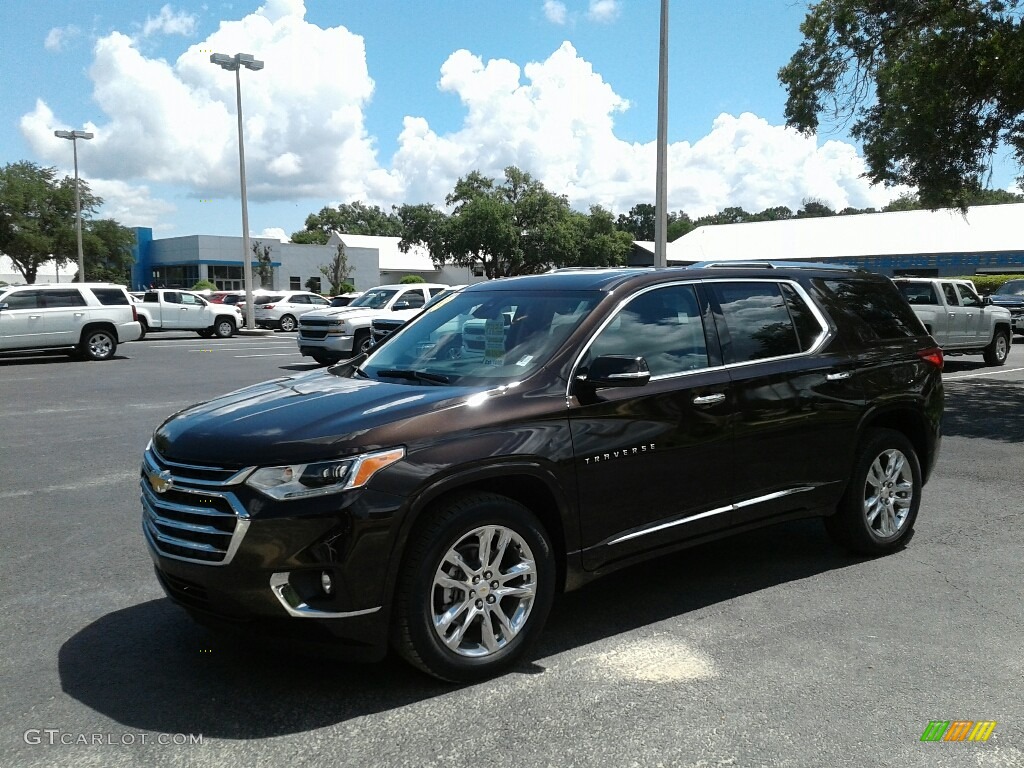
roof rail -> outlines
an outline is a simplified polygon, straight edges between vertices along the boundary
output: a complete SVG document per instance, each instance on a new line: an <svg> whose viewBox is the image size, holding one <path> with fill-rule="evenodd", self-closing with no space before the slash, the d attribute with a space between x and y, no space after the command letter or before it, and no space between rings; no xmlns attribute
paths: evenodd
<svg viewBox="0 0 1024 768"><path fill-rule="evenodd" d="M694 263L687 268L693 269L700 268L737 268L748 269L752 268L769 269L797 269L840 270L847 271L857 269L855 265L805 261L754 260L737 260L735 261L707 261Z"/></svg>

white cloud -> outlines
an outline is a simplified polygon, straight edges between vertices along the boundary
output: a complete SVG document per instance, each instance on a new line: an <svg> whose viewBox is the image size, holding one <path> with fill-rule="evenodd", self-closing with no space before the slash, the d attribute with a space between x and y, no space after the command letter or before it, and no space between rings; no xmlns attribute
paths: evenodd
<svg viewBox="0 0 1024 768"><path fill-rule="evenodd" d="M44 46L48 51L57 52L63 50L67 43L80 35L80 29L72 24L64 27L56 27L51 29L48 33L44 41Z"/></svg>
<svg viewBox="0 0 1024 768"><path fill-rule="evenodd" d="M168 35L172 34L187 35L193 34L197 26L197 17L184 11L175 12L170 5L164 5L156 17L148 16L143 28L143 37L158 33Z"/></svg>
<svg viewBox="0 0 1024 768"><path fill-rule="evenodd" d="M175 205L165 200L153 196L148 185L134 185L121 180L96 178L90 177L88 181L91 190L103 199L104 203L97 214L97 218L113 218L123 225L129 227L141 226L146 227L153 227L155 222L164 221L178 209ZM171 229L170 225L157 225L154 229L161 230Z"/></svg>
<svg viewBox="0 0 1024 768"><path fill-rule="evenodd" d="M460 129L438 136L423 117L406 117L392 169L401 182L407 202L441 201L457 179L475 168L498 179L507 165L516 165L540 179L552 191L565 194L580 210L597 203L620 213L638 202L654 202L656 145L624 142L614 134L614 115L629 107L567 41L545 61L527 64L523 69L505 59L485 62L467 51L454 52L442 67L439 88L458 94L467 112ZM715 119L709 134L696 142L677 142L669 147L669 206L698 216L738 204L753 213L778 204L797 209L805 198L823 199L835 208L881 206L894 197L897 192L869 185L861 176L866 167L853 146L832 140L819 148L815 139L747 113L738 117L724 114Z"/></svg>
<svg viewBox="0 0 1024 768"><path fill-rule="evenodd" d="M590 0L588 12L588 17L593 21L605 23L612 21L620 14L620 5L619 0Z"/></svg>
<svg viewBox="0 0 1024 768"><path fill-rule="evenodd" d="M264 239L275 239L284 242L290 242L290 236L281 227L268 227L254 237Z"/></svg>
<svg viewBox="0 0 1024 768"><path fill-rule="evenodd" d="M209 63L210 52L250 52L267 64L262 71L242 73L247 183L250 200L359 200L378 205L425 202L441 205L457 179L475 169L498 178L509 164L526 170L581 209L598 203L619 213L654 198L655 144L626 142L616 135L615 118L630 106L567 41L542 61L524 63L482 58L465 49L452 53L442 66L437 88L458 98L464 112L460 126L439 135L426 116L406 115L398 136L398 148L386 167L379 162L374 138L365 132L364 113L374 91L362 38L343 27L321 28L306 21L303 0L268 0L255 12L237 21L225 21L208 38L189 47L175 62L146 57L131 37L115 31L97 40L89 73L103 118L84 127L96 134L79 155L90 179L121 180L124 188L108 187L110 214L127 224L146 223L171 210L146 192L148 185L174 186L178 197L237 197L238 161L234 75ZM820 198L835 208L884 205L896 192L869 186L863 178L864 164L852 145L834 141L823 143L750 114L722 114L702 139L670 145L669 206L697 216L737 204L752 212L777 204L797 208L806 197ZM69 148L52 134L55 128L72 128L41 99L21 120L21 130L37 158L51 164L68 165Z"/></svg>
<svg viewBox="0 0 1024 768"><path fill-rule="evenodd" d="M544 0L543 9L546 18L552 23L562 25L566 24L568 15L565 3L558 0Z"/></svg>
<svg viewBox="0 0 1024 768"><path fill-rule="evenodd" d="M226 21L205 40L189 47L175 62L145 57L133 38L115 31L96 41L92 66L93 99L107 116L95 126L96 139L89 145L94 172L101 176L183 185L205 196L237 195L237 136L234 75L209 63L210 51L250 52L266 63L262 71L241 73L248 191L253 200L308 198L374 199L401 191L378 165L374 142L365 131L363 113L375 86L368 73L363 39L342 27L323 29L305 21L305 8L302 0L269 0L255 12L237 21ZM34 111L22 116L21 130L37 155L55 163L64 157L51 132L60 119L40 100Z"/></svg>

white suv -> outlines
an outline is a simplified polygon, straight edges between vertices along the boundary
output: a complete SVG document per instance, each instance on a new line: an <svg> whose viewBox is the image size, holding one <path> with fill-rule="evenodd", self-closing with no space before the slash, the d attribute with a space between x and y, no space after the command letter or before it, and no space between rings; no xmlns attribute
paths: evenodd
<svg viewBox="0 0 1024 768"><path fill-rule="evenodd" d="M91 360L106 360L113 356L119 343L137 340L142 335L136 307L123 286L103 283L66 283L0 287L0 351L57 348L67 348L73 353Z"/></svg>
<svg viewBox="0 0 1024 768"><path fill-rule="evenodd" d="M254 297L254 322L257 327L277 328L283 331L294 331L297 326L297 319L308 312L328 307L330 302L322 296L309 292L280 292Z"/></svg>

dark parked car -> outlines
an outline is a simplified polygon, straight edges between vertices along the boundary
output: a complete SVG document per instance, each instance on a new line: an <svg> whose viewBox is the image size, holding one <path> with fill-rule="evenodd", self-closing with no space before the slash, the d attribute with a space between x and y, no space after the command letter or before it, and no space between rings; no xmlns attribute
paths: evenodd
<svg viewBox="0 0 1024 768"><path fill-rule="evenodd" d="M993 305L1004 307L1010 311L1013 329L1016 334L1024 334L1024 279L1015 279L1006 282L990 295L990 300Z"/></svg>
<svg viewBox="0 0 1024 768"><path fill-rule="evenodd" d="M184 410L161 423L144 455L142 470L143 527L161 584L168 595L200 621L266 635L328 641L350 658L379 659L390 645L408 661L436 677L462 682L496 674L519 659L542 630L556 591L571 590L615 569L738 531L794 518L821 516L834 539L855 551L880 556L907 542L940 444L943 356L890 279L826 267L761 266L731 269L579 270L476 284L423 312L380 348L334 367L266 382ZM454 337L471 326L475 345L453 356Z"/></svg>

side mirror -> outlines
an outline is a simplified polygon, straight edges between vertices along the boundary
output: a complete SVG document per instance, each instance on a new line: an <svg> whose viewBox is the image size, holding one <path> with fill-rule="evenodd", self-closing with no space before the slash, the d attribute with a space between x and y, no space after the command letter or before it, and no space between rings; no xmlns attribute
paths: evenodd
<svg viewBox="0 0 1024 768"><path fill-rule="evenodd" d="M595 387L637 387L646 385L650 381L651 375L646 361L643 357L623 355L605 355L597 358L592 362L584 376L580 377L579 382Z"/></svg>
<svg viewBox="0 0 1024 768"><path fill-rule="evenodd" d="M9 304L6 302L2 302L4 303L0 303L0 311L6 310L9 309Z"/></svg>
<svg viewBox="0 0 1024 768"><path fill-rule="evenodd" d="M982 304L985 306L992 305L992 301L990 297L991 296L983 296L985 297L981 297Z"/></svg>

